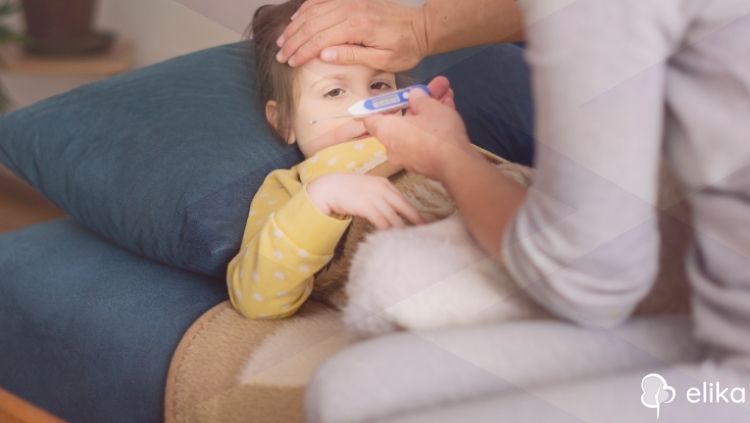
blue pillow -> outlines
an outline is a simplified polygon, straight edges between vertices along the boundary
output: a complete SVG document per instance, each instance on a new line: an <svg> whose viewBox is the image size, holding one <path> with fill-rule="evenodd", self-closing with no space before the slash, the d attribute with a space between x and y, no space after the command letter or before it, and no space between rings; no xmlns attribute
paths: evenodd
<svg viewBox="0 0 750 423"><path fill-rule="evenodd" d="M0 118L0 161L84 225L121 246L151 259L203 274L223 277L226 265L239 248L250 201L267 174L274 169L291 167L303 158L296 147L283 145L274 139L255 98L252 49L245 41L189 54L47 99ZM521 49L512 45L471 49L428 59L413 74L425 80L442 71L455 83L459 110L466 109L467 125L475 143L511 159L515 153L530 160L530 105L527 76ZM518 96L521 104L528 104L529 110L516 107L509 119L489 118L507 112L505 103L517 103L510 96ZM502 65L502 70L485 68Z"/></svg>
<svg viewBox="0 0 750 423"><path fill-rule="evenodd" d="M104 81L88 85L59 96L48 99L0 119L0 161L27 180L55 203L91 229L126 248L156 260L201 273L215 275L223 273L227 258L234 254L240 241L250 199L267 173L276 168L292 166L302 158L296 148L284 146L274 140L257 108L249 74L249 45L237 43L190 54Z"/></svg>

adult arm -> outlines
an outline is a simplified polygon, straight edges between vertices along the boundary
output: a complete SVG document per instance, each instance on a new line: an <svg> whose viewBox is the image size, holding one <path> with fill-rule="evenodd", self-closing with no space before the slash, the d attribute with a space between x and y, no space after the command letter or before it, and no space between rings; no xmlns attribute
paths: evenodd
<svg viewBox="0 0 750 423"><path fill-rule="evenodd" d="M528 57L532 68L536 118L536 170L534 182L514 216L507 218L519 198L502 178L493 176L468 157L466 131L435 106L433 100L422 98L412 99L414 115L403 118L405 124L399 124L395 117L379 117L365 121L387 147L389 157L405 167L440 179L452 194L473 236L494 256L498 250L505 265L524 290L554 314L586 326L613 326L625 320L651 287L655 279L659 253L655 205L664 116L665 64L683 27L677 22L660 19L657 6L645 0L623 1L608 2L578 1L529 29ZM529 8L542 7L544 2L528 2ZM679 7L679 2L672 2L662 7ZM531 10L531 15L539 15L539 10ZM615 21L606 17L619 16Z"/></svg>
<svg viewBox="0 0 750 423"><path fill-rule="evenodd" d="M505 176L471 145L460 117L453 108L425 95L418 90L411 95L409 112L405 117L389 116L375 116L365 119L365 125L387 148L389 162L442 182L455 201L472 234L487 253L499 259L500 239L513 215L523 202L525 190L514 181Z"/></svg>
<svg viewBox="0 0 750 423"><path fill-rule="evenodd" d="M470 0L466 1L444 0L427 0L422 7L425 15L427 46L427 55L443 53L467 47L504 42L515 42L523 40L522 19L516 0Z"/></svg>
<svg viewBox="0 0 750 423"><path fill-rule="evenodd" d="M585 0L575 2L527 28L527 56L532 70L535 105L536 169L534 183L502 241L503 262L528 293L552 312L583 325L614 326L627 319L652 286L658 269L659 239L656 203L658 173L665 117L666 64L685 28L682 22L664 17L680 15L681 1L654 3L648 0L621 0L602 2ZM528 0L524 4L526 17L544 15L545 2Z"/></svg>
<svg viewBox="0 0 750 423"><path fill-rule="evenodd" d="M526 190L517 183L504 175L499 169L488 162L482 155L466 152L462 154L453 154L443 160L443 168L438 177L454 199L466 224L476 240L487 253L497 260L501 260L500 240L526 197Z"/></svg>
<svg viewBox="0 0 750 423"><path fill-rule="evenodd" d="M521 16L515 0L428 0L420 7L408 6L392 0L308 0L300 9L279 39L279 44L282 48L277 57L282 62L286 62L293 66L299 66L316 57L328 62L340 64L362 64L394 72L410 69L426 56L466 47L493 43L517 41L521 39Z"/></svg>

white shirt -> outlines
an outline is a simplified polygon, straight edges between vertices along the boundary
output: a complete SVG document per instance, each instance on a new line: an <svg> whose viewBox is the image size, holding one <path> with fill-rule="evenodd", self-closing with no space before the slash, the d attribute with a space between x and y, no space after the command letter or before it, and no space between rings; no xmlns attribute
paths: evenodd
<svg viewBox="0 0 750 423"><path fill-rule="evenodd" d="M698 338L728 353L750 356L750 0L519 0L524 13L528 58L532 71L536 126L536 173L534 185L503 239L503 258L511 273L535 299L557 314L582 324L610 326L625 320L654 283L658 260L658 239L656 207L659 160L666 159L686 189L693 214L694 241L686 264L693 291L693 314Z"/></svg>

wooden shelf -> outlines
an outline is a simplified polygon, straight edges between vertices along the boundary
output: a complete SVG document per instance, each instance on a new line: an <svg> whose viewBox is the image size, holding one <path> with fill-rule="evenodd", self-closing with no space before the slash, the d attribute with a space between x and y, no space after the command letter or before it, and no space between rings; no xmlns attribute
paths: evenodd
<svg viewBox="0 0 750 423"><path fill-rule="evenodd" d="M15 74L49 76L78 76L107 77L126 72L132 66L132 45L127 42L118 42L106 52L97 54L58 57L52 56L43 56L28 54L19 46L5 46L0 49L0 57L3 61L0 65L0 71Z"/></svg>

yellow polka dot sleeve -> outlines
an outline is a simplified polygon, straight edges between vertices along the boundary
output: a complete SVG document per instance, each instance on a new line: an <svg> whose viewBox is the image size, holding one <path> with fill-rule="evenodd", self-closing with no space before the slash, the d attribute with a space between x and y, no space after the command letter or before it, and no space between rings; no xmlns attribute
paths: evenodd
<svg viewBox="0 0 750 423"><path fill-rule="evenodd" d="M340 219L323 214L313 204L299 179L296 168L274 171L268 176L252 201L240 251L229 263L227 274L230 301L237 310L248 318L260 319L281 318L293 315L309 296L312 290L313 276L332 259L336 245L352 219Z"/></svg>

